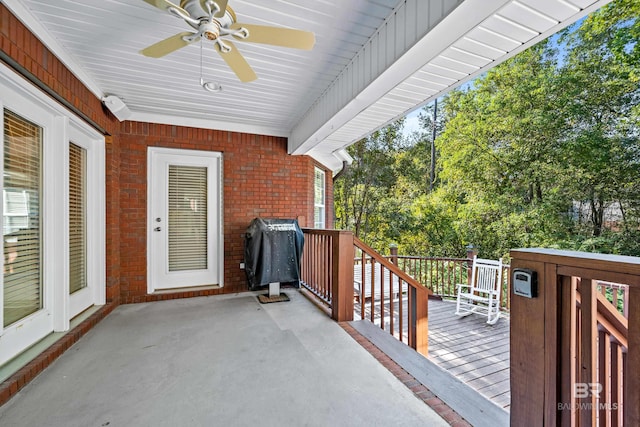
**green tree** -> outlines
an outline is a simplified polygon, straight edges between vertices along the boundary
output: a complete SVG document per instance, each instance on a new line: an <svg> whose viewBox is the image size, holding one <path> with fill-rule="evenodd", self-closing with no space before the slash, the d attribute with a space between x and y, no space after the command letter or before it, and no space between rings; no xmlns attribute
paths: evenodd
<svg viewBox="0 0 640 427"><path fill-rule="evenodd" d="M568 129L561 147L568 168L567 174L571 176L570 186L576 200L583 202L587 207L590 234L596 238L604 232L605 211L612 206L619 207L622 213L629 211L640 198L640 150L638 136L638 106L640 98L638 87L638 62L640 49L633 37L640 35L640 2L623 0L612 3L588 17L580 27L572 31L565 31L561 38L568 48L566 60L559 73L559 86L565 89L560 94L564 106L563 114Z"/></svg>
<svg viewBox="0 0 640 427"><path fill-rule="evenodd" d="M437 142L442 168L440 176L447 191L453 195L448 200L455 200L458 215L455 225L463 243L478 244L487 255L501 256L514 246L537 243L541 237L534 230L530 219L533 214L537 217L544 215L544 233L560 234L570 205L562 197L560 167L554 155L565 124L558 115L553 83L556 67L554 52L548 43L541 43L525 51L476 80L471 88L452 92L446 99L445 110L448 120L446 129Z"/></svg>
<svg viewBox="0 0 640 427"><path fill-rule="evenodd" d="M401 124L397 123L354 145L349 150L356 160L350 172L336 186L336 208L339 226L351 229L377 249L384 251L390 242L398 243L401 253L440 256L462 256L467 243L478 245L482 256L499 258L515 247L541 246L640 255L640 115L639 68L640 0L616 0L555 37L522 52L478 78L464 88L450 92L439 104L441 133L438 137L437 186L429 193L430 151L432 113L427 106L420 116L422 130L407 141L400 136ZM607 216L611 208L619 218Z"/></svg>
<svg viewBox="0 0 640 427"><path fill-rule="evenodd" d="M335 184L334 189L336 224L339 228L352 230L360 238L365 240L374 247L378 247L378 242L383 240L379 231L385 225L383 209L397 178L394 166L395 161L394 154L402 143L401 131L404 123L402 119L376 132L370 136L357 142L348 148L348 152L354 159L353 163Z"/></svg>

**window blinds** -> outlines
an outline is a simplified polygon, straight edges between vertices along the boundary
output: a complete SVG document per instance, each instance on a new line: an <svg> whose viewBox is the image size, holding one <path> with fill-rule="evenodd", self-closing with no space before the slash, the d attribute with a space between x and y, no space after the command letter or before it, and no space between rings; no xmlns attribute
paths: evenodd
<svg viewBox="0 0 640 427"><path fill-rule="evenodd" d="M325 172L315 167L314 182L314 228L321 229L325 228Z"/></svg>
<svg viewBox="0 0 640 427"><path fill-rule="evenodd" d="M73 293L87 286L86 249L86 150L70 142L69 147L69 292Z"/></svg>
<svg viewBox="0 0 640 427"><path fill-rule="evenodd" d="M169 183L168 195L169 228L168 233L168 259L169 271L178 271L207 269L207 167L200 167L169 165L168 185Z"/></svg>
<svg viewBox="0 0 640 427"><path fill-rule="evenodd" d="M40 209L41 203L41 161L42 129L5 108L4 113L4 158L3 215L4 276L3 291L4 326L11 324L42 308L41 243Z"/></svg>

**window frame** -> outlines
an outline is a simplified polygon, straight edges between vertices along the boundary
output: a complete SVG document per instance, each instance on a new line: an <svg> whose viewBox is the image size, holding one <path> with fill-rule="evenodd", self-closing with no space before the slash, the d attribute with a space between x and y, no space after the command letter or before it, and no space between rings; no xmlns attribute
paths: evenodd
<svg viewBox="0 0 640 427"><path fill-rule="evenodd" d="M105 245L106 239L106 232L105 227L106 221L105 176L106 178L104 137L87 126L80 126L85 123L70 122L66 142L66 152L64 168L65 172L65 207L64 211L65 231L65 281L66 295L69 299L69 312L66 317L70 320L91 305L104 305L106 301L106 269L105 265L106 255ZM69 296L69 185L69 142L86 150L85 178L86 206L86 249L87 287Z"/></svg>
<svg viewBox="0 0 640 427"><path fill-rule="evenodd" d="M314 193L314 229L324 229L326 226L326 171L314 165L314 178L313 183ZM322 191L321 189L322 197L322 203L319 203L317 199L318 185L318 181L319 175L322 175ZM316 212L317 208L321 210L320 218L316 218Z"/></svg>
<svg viewBox="0 0 640 427"><path fill-rule="evenodd" d="M91 248L87 251L88 269L95 284L90 301L96 305L103 305L106 299L105 199L105 137L20 76L5 64L0 64L0 119L4 125L4 108L8 109L42 128L42 157L41 214L42 258L41 265L43 301L42 309L7 326L3 327L4 277L0 278L0 366L52 332L67 331L71 320L68 273L68 227L68 147L71 139L77 139L74 143L88 147L87 169L91 171L86 190L91 194L87 215L93 223L87 226L87 232L92 234ZM4 131L0 135L0 142L3 148L0 152L0 172L4 171ZM2 192L0 192L0 206L4 203ZM0 184L4 189L4 184L0 173ZM4 266L4 258L0 262Z"/></svg>

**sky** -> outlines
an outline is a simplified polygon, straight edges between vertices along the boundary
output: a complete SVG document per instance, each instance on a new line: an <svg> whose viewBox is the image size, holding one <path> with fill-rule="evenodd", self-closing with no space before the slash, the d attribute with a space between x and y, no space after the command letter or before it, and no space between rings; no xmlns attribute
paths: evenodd
<svg viewBox="0 0 640 427"><path fill-rule="evenodd" d="M403 132L406 136L411 135L415 131L419 131L420 127L418 116L422 109L420 108L410 113L406 116L405 121Z"/></svg>

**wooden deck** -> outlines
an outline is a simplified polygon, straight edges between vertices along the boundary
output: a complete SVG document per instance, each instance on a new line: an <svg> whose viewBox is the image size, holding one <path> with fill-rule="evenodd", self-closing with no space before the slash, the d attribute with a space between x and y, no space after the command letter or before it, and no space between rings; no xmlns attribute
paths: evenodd
<svg viewBox="0 0 640 427"><path fill-rule="evenodd" d="M473 315L461 318L455 315L455 302L429 300L429 358L435 363L448 371L475 389L498 405L508 410L510 405L510 382L509 317L501 317L495 325L487 325L485 316Z"/></svg>
<svg viewBox="0 0 640 427"><path fill-rule="evenodd" d="M433 362L476 390L486 398L508 411L510 406L510 395L509 368L510 364L509 349L509 317L501 317L495 325L487 325L485 316L473 315L461 318L455 315L455 301L429 300L429 359ZM389 303L385 304L385 330L390 330ZM365 319L371 320L370 298L365 305ZM360 303L355 303L355 319L360 319L361 313ZM377 309L372 323L380 324L379 309ZM396 338L398 338L398 320L395 319ZM393 312L398 313L398 303L396 299ZM381 301L376 299L375 303L378 308ZM406 341L406 324L403 333ZM403 304L406 311L406 299Z"/></svg>

